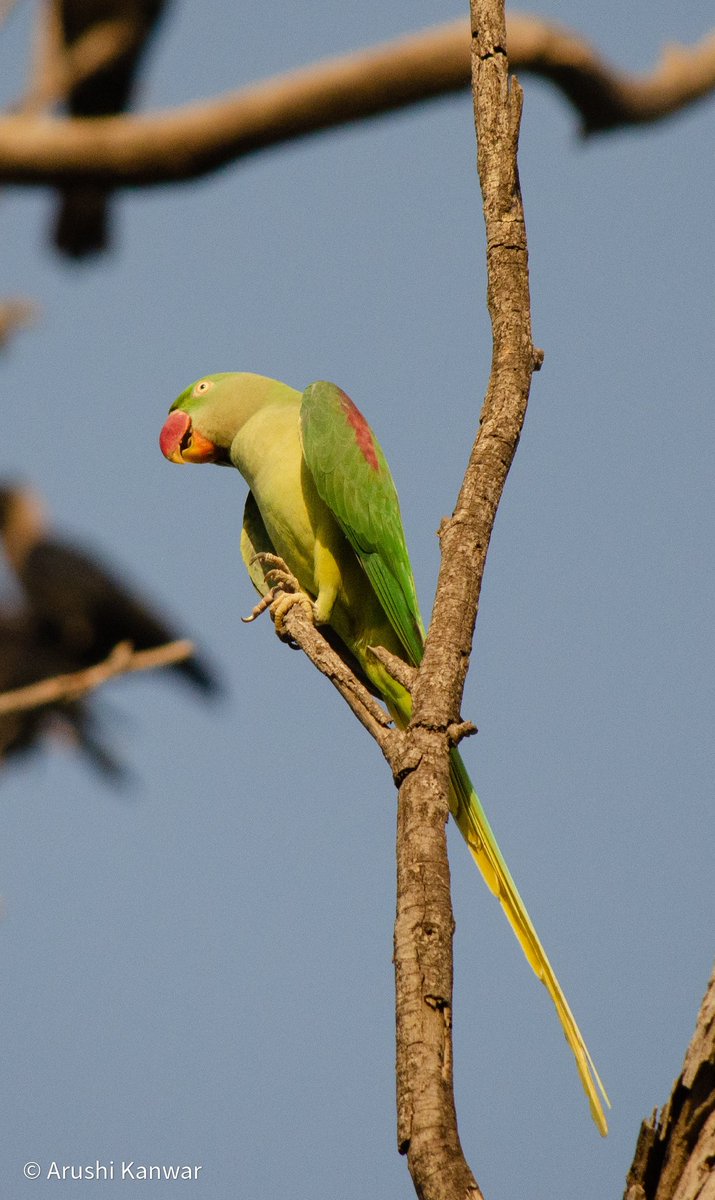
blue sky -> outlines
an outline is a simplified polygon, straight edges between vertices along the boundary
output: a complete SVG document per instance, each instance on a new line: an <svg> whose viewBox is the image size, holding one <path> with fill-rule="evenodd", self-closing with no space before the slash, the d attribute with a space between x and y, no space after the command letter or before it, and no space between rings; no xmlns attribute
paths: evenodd
<svg viewBox="0 0 715 1200"><path fill-rule="evenodd" d="M301 387L320 377L340 383L371 419L394 470L424 612L428 615L438 567L437 524L452 509L488 377L490 343L485 301L484 250L469 94L257 156L199 182L126 195L116 207L116 253L78 270L48 250L49 195L5 187L0 200L5 294L26 293L42 304L42 321L4 354L1 470L41 486L58 526L127 571L221 665L228 696L209 709L162 677L117 681L100 697L110 738L136 772L135 788L117 795L62 747L3 772L0 788L5 1113L0 1148L4 1195L54 1195L52 1180L24 1181L22 1163L198 1163L203 1172L181 1195L257 1197L410 1197L412 1183L395 1149L393 1047L394 792L382 758L330 688L274 637L269 621L240 625L254 600L237 552L245 485L232 471L175 469L160 458L157 435L174 396L203 372L254 369ZM546 351L491 545L464 711L480 728L464 752L500 842L614 1102L608 1141L598 1138L551 1006L457 836L449 837L456 918L455 1056L460 1134L487 1199L621 1196L640 1121L669 1095L713 958L712 454L713 222L712 102L660 125L582 143L572 114L549 86L527 77L520 164L529 239L535 342ZM286 10L209 0L174 6L148 66L142 104L167 107L459 15L456 4L367 2L349 9L306 0ZM697 40L713 22L705 1L566 6L553 1L533 9L582 31L616 64L647 70L666 42ZM19 92L30 5L20 5L1 36L5 101ZM64 1184L64 1198L85 1197L88 1181Z"/></svg>

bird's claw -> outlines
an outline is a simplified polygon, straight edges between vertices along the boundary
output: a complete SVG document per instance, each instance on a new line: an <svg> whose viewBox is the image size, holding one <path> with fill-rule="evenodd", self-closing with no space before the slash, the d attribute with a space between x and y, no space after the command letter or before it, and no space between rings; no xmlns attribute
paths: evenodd
<svg viewBox="0 0 715 1200"><path fill-rule="evenodd" d="M271 588L254 607L248 616L241 617L242 623L250 623L257 619L271 604L275 598L276 592L276 588Z"/></svg>
<svg viewBox="0 0 715 1200"><path fill-rule="evenodd" d="M257 552L250 560L250 566L257 562L262 566L265 564L281 569L289 574L287 565L281 557L271 552Z"/></svg>
<svg viewBox="0 0 715 1200"><path fill-rule="evenodd" d="M299 604L312 624L315 620L314 605L309 596L302 590L299 582L280 557L271 553L258 553L251 560L251 564L258 562L263 568L265 581L270 584L270 589L247 617L241 618L244 623L252 622L268 608L278 636L293 648L298 647L285 627L285 617L292 607Z"/></svg>

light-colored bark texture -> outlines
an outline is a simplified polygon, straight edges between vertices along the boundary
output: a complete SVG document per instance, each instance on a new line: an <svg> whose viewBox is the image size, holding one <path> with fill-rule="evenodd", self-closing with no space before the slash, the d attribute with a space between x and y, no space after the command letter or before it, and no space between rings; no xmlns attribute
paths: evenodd
<svg viewBox="0 0 715 1200"><path fill-rule="evenodd" d="M682 1071L660 1116L656 1114L642 1124L633 1164L629 1172L624 1200L715 1200L715 967L698 1015L694 1035L686 1054Z"/></svg>
<svg viewBox="0 0 715 1200"><path fill-rule="evenodd" d="M479 169L487 236L488 301L493 333L492 371L478 434L454 514L440 529L442 562L424 660L413 685L414 711L410 732L420 759L401 784L398 803L398 898L396 930L398 1138L401 1151L406 1153L416 1192L423 1200L461 1200L481 1194L460 1147L452 1084L452 914L445 831L448 814L449 728L458 722L485 560L496 511L524 419L532 372L541 358L532 346L526 236L516 160L522 96L518 83L509 80L503 0L472 0L472 72Z"/></svg>

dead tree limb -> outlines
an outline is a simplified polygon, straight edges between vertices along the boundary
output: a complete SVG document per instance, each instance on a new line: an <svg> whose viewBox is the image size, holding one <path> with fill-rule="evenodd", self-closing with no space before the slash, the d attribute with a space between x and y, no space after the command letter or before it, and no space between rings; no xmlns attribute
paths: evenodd
<svg viewBox="0 0 715 1200"><path fill-rule="evenodd" d="M532 374L541 357L532 345L526 237L516 158L523 95L516 80L509 81L503 0L472 0L473 57L472 77L478 145L478 164L487 233L488 301L493 333L492 370L477 437L453 517L440 529L442 563L424 660L413 687L414 711L410 729L421 759L401 784L398 808L398 907L395 934L398 1028L398 1140L408 1162L417 1194L425 1200L454 1200L481 1195L459 1143L452 1079L452 915L445 829L448 816L449 727L458 722L486 555L496 511L524 419Z"/></svg>
<svg viewBox="0 0 715 1200"><path fill-rule="evenodd" d="M318 670L335 686L359 720L379 745L394 774L399 772L401 765L401 751L403 747L403 735L392 727L392 721L384 709L356 676L307 616L303 608L296 606L286 612L282 622L293 643L304 652ZM300 591L300 586L295 579L295 590Z"/></svg>
<svg viewBox="0 0 715 1200"><path fill-rule="evenodd" d="M469 31L461 20L254 84L216 99L150 115L86 120L51 119L11 113L0 118L0 181L33 186L65 184L83 180L120 187L137 187L197 177L255 152L325 129L333 128L464 89L469 83ZM669 47L650 76L634 76L614 70L577 34L538 18L515 14L509 20L510 59L514 68L544 76L560 88L579 113L585 133L662 119L711 92L715 87L715 33L693 47Z"/></svg>
<svg viewBox="0 0 715 1200"><path fill-rule="evenodd" d="M683 1069L660 1116L656 1114L642 1124L633 1164L629 1172L624 1200L715 1200L715 967L699 1012L693 1037L685 1056Z"/></svg>

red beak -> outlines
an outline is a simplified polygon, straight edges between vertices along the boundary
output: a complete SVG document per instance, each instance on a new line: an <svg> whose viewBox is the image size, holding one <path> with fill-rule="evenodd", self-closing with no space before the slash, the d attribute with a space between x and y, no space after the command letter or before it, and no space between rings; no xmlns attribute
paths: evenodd
<svg viewBox="0 0 715 1200"><path fill-rule="evenodd" d="M194 429L189 415L180 409L170 413L161 431L159 440L161 451L168 460L176 463L225 461L227 456L223 450Z"/></svg>

